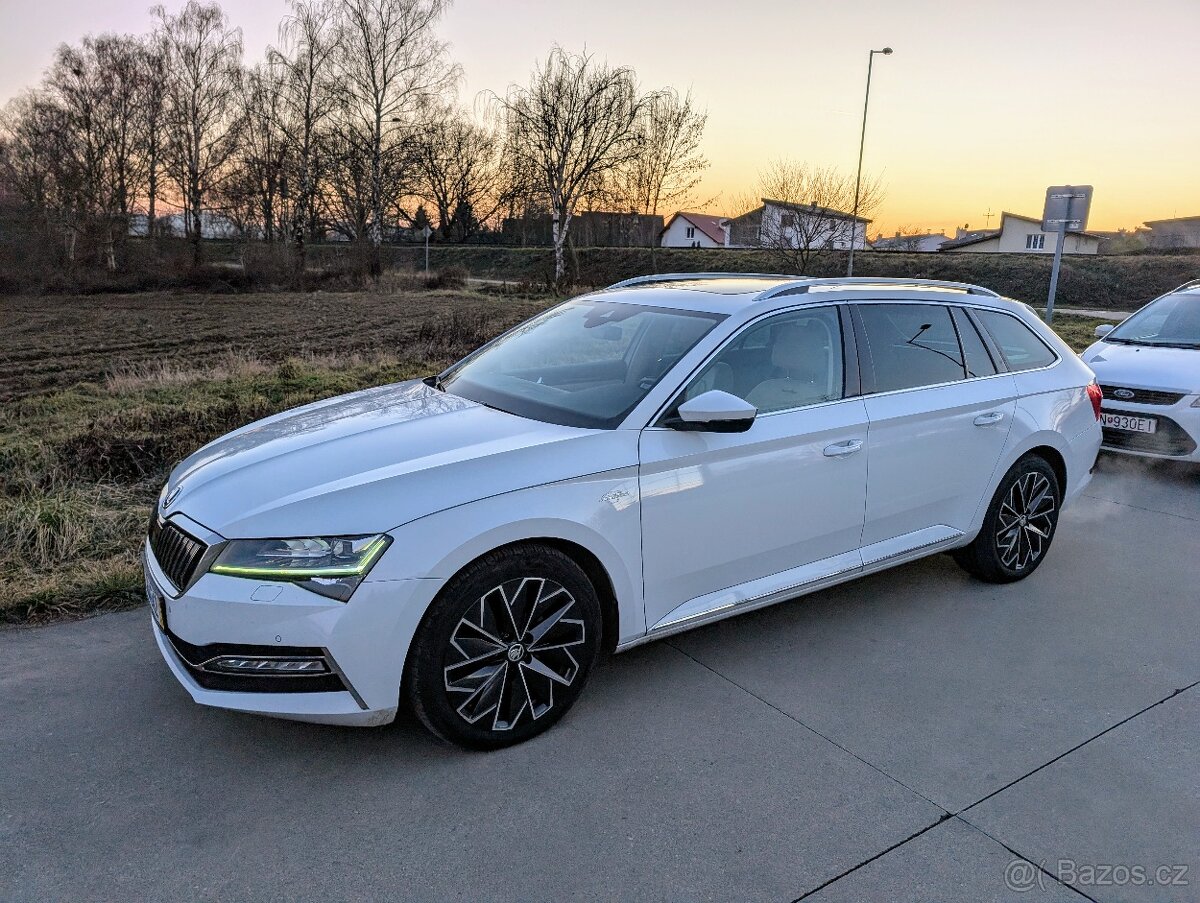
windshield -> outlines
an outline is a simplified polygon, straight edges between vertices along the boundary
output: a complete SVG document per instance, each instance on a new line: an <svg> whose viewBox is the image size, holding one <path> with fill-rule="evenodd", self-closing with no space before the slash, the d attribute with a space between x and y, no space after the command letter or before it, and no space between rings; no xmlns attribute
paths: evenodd
<svg viewBox="0 0 1200 903"><path fill-rule="evenodd" d="M520 416L561 425L606 429L615 428L683 355L720 321L724 315L652 307L587 298L571 301L549 310L514 329L446 371L436 385L451 393Z"/></svg>
<svg viewBox="0 0 1200 903"><path fill-rule="evenodd" d="M1200 348L1200 293L1183 292L1166 296L1148 305L1130 317L1105 336L1106 341L1127 344L1173 347Z"/></svg>

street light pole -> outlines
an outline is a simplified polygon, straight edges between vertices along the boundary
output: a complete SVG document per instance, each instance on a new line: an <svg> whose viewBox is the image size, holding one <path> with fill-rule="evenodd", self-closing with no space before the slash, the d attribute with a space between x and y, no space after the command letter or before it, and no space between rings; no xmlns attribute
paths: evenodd
<svg viewBox="0 0 1200 903"><path fill-rule="evenodd" d="M851 222L851 236L848 263L847 277L853 276L854 251L857 238L858 217L860 196L862 163L865 143L865 135L874 55L878 53L889 56L894 50L890 47L886 47L880 50L870 50L869 59L860 142L853 211L853 218Z"/></svg>

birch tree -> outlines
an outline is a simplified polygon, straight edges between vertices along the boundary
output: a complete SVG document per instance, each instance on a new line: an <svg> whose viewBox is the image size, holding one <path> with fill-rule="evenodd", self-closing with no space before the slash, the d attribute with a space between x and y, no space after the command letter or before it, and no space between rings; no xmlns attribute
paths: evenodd
<svg viewBox="0 0 1200 903"><path fill-rule="evenodd" d="M218 187L226 164L236 148L236 127L239 121L238 90L241 79L242 41L240 29L232 28L219 4L189 0L177 15L169 15L162 5L153 8L165 50L168 74L166 111L170 139L166 148L170 158L170 170L185 206L185 231L193 243L193 263L201 263L204 201Z"/></svg>
<svg viewBox="0 0 1200 903"><path fill-rule="evenodd" d="M566 271L564 253L573 216L582 199L639 153L641 145L635 125L646 100L638 95L635 74L630 68L608 66L587 54L573 55L556 46L543 64L537 65L527 86L511 86L501 103L506 122L507 136L518 169L531 173L533 190L542 196L550 212L556 284L562 285Z"/></svg>
<svg viewBox="0 0 1200 903"><path fill-rule="evenodd" d="M376 277L381 271L380 251L387 209L395 206L404 181L407 147L404 139L412 133L419 111L434 97L454 85L459 71L446 61L446 45L438 40L433 29L449 5L449 0L343 0L338 19L338 47L335 59L335 77L341 102L337 108L339 152L356 155L357 159L343 158L339 193L357 215L366 212L365 235L355 236L369 245L369 273Z"/></svg>
<svg viewBox="0 0 1200 903"><path fill-rule="evenodd" d="M291 11L280 26L280 47L268 49L268 54L283 70L279 98L281 116L278 124L286 139L292 158L291 187L293 202L290 228L296 271L303 274L307 260L307 248L317 227L317 203L321 174L319 150L322 136L335 106L336 87L333 78L333 67L339 44L336 26L336 8L331 0L289 0Z"/></svg>

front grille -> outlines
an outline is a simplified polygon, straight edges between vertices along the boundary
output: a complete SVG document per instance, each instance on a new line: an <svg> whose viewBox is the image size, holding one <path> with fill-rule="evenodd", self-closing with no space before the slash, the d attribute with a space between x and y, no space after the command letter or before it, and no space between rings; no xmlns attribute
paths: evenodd
<svg viewBox="0 0 1200 903"><path fill-rule="evenodd" d="M197 567L207 548L204 543L187 533L171 522L161 520L156 516L152 516L149 532L150 547L160 568L176 589L181 590L188 586Z"/></svg>
<svg viewBox="0 0 1200 903"><path fill-rule="evenodd" d="M1121 396L1118 400L1123 402L1151 405L1173 405L1185 397L1186 393L1121 387L1113 385L1101 384L1101 389L1105 398L1110 399L1118 398L1115 393L1119 391L1133 394L1129 396Z"/></svg>
<svg viewBox="0 0 1200 903"><path fill-rule="evenodd" d="M1174 456L1184 456L1192 454L1197 449L1197 444L1187 432L1173 420L1156 414L1157 430L1152 434L1113 429L1107 427L1103 427L1103 445L1114 449ZM1138 417L1147 416L1138 412L1115 410L1104 406L1104 413L1123 414Z"/></svg>
<svg viewBox="0 0 1200 903"><path fill-rule="evenodd" d="M347 686L337 671L315 674L227 673L205 669L204 664L219 656L322 657L328 665L329 661L322 649L313 647L264 646L244 644L217 643L198 646L184 641L168 629L166 636L189 673L198 684L205 689L235 692L278 693L315 692L337 692L347 690Z"/></svg>

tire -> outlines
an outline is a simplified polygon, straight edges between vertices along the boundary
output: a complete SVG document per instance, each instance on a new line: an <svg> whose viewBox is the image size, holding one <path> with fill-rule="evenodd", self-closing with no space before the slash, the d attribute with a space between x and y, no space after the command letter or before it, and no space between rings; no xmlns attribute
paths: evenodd
<svg viewBox="0 0 1200 903"><path fill-rule="evenodd" d="M412 711L430 732L444 741L469 749L490 750L517 744L540 734L557 722L575 702L599 657L602 646L602 616L598 594L584 571L565 553L543 544L508 546L479 558L452 578L431 605L413 639L405 669L404 692Z"/></svg>
<svg viewBox="0 0 1200 903"><path fill-rule="evenodd" d="M1049 550L1057 525L1061 500L1061 490L1055 470L1042 458L1031 454L1017 461L1001 480L988 508L979 534L969 545L954 551L953 555L958 564L971 575L990 583L1008 583L1023 579L1035 571Z"/></svg>

